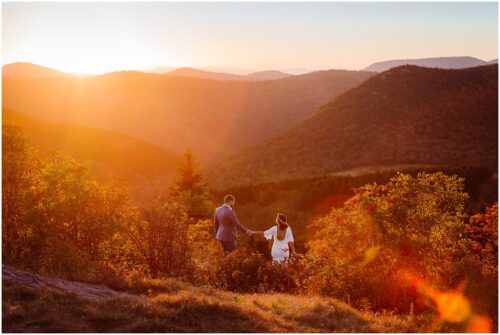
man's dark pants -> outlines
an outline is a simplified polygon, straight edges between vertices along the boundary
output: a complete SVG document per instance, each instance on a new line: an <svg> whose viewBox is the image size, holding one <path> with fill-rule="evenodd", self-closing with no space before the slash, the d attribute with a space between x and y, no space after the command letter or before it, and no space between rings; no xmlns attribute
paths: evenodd
<svg viewBox="0 0 500 335"><path fill-rule="evenodd" d="M236 250L237 248L237 244L235 240L233 241L220 241L222 245L224 253L227 254Z"/></svg>

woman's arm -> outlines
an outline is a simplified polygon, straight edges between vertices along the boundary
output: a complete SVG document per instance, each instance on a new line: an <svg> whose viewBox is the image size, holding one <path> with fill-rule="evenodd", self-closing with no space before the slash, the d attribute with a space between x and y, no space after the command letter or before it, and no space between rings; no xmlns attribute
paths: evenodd
<svg viewBox="0 0 500 335"><path fill-rule="evenodd" d="M290 252L291 257L294 253L295 254L294 242L292 241L293 242L288 242L288 244L290 251Z"/></svg>
<svg viewBox="0 0 500 335"><path fill-rule="evenodd" d="M264 231L252 231L252 235L263 235L264 233Z"/></svg>

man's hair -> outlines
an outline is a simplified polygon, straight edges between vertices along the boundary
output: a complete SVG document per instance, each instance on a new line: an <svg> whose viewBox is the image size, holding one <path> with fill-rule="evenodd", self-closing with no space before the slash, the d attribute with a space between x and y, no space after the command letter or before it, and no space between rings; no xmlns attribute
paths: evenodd
<svg viewBox="0 0 500 335"><path fill-rule="evenodd" d="M224 199L224 203L227 203L235 200L235 197L232 195L225 195Z"/></svg>

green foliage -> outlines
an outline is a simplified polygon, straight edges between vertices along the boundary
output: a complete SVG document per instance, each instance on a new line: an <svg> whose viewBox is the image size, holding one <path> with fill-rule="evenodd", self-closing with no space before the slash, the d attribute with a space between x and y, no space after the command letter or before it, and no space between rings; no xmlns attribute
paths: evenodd
<svg viewBox="0 0 500 335"><path fill-rule="evenodd" d="M12 262L17 263L22 261L28 257L27 251L30 249L26 244L30 234L30 230L24 222L25 213L29 206L24 199L26 190L29 190L31 186L35 184L36 176L40 169L40 161L37 159L36 154L26 141L19 127L4 124L2 128L2 144L3 148L2 157L2 251L4 262Z"/></svg>
<svg viewBox="0 0 500 335"><path fill-rule="evenodd" d="M179 204L188 215L191 218L195 220L208 218L212 216L214 212L214 207L213 203L209 200L208 195L204 193L198 194L194 193L190 190L182 192L172 200Z"/></svg>
<svg viewBox="0 0 500 335"><path fill-rule="evenodd" d="M494 316L498 315L498 203L495 202L482 213L476 214L471 217L465 228L465 234L468 244L468 252L467 263L468 267L465 291L468 296L473 297L472 302L474 309L484 314Z"/></svg>
<svg viewBox="0 0 500 335"><path fill-rule="evenodd" d="M36 156L24 140L18 129L4 126L4 139L8 149L3 157L9 160L4 171L3 179L4 215L3 227L5 230L3 255L8 263L44 272L70 276L91 272L104 254L103 244L123 228L127 217L127 192L124 187L114 182L100 184L90 176L87 166L78 164L67 156L57 153L43 159Z"/></svg>
<svg viewBox="0 0 500 335"><path fill-rule="evenodd" d="M213 223L205 217L212 215L213 206L202 186L201 174L195 171L192 156L184 180L184 189L166 201L154 203L150 209L130 208L126 188L113 181L101 184L91 177L87 166L59 153L42 156L31 148L18 127L4 125L3 130L3 252L4 262L19 267L109 285L126 290L134 288L150 295L150 288L163 289L162 279L144 280L144 275L178 277L199 285L216 287L239 292L258 292L317 293L342 299L363 310L396 309L400 312L420 312L428 306L404 275L410 273L440 290L454 290L466 280L465 295L477 298L471 301L474 311L495 316L497 290L498 234L496 205L469 219L467 213L482 207L496 196L490 171L479 168L455 168L461 177L440 172L398 174L389 179L391 172L353 177L325 177L294 180L236 188L230 191L238 197L238 213L255 229L269 228L276 211L285 212L299 242L308 239L306 259L285 265L270 263L268 242L248 239L249 243L237 252L223 256L220 244L214 238ZM304 223L318 217L307 231ZM326 207L331 209L329 215L321 216Z"/></svg>
<svg viewBox="0 0 500 335"><path fill-rule="evenodd" d="M481 269L482 275L493 279L498 278L498 203L495 203L485 211L487 212L478 214L471 217L469 222L466 226L466 237L470 240L473 253L471 255L476 262L481 265Z"/></svg>
<svg viewBox="0 0 500 335"><path fill-rule="evenodd" d="M215 282L211 285L232 291L241 292L285 292L291 294L300 292L301 280L302 263L297 261L289 264L274 264L260 254L251 253L247 254L241 251L236 251L220 259L215 268Z"/></svg>
<svg viewBox="0 0 500 335"><path fill-rule="evenodd" d="M219 190L211 190L212 199L220 199L226 194L233 194L237 197L236 210L240 219L250 228L256 230L265 230L274 224L274 219L277 212L285 213L293 230L298 252L305 253L304 243L310 236L307 230L307 225L315 219L328 214L332 208L338 208L343 206L344 201L354 196L353 188L360 187L370 183L386 184L398 172L415 176L420 172L432 173L443 172L449 175L457 175L465 179L465 190L470 196L466 203L466 209L468 213L475 213L482 211L498 197L496 172L486 168L458 166L454 167L425 168L409 167L401 169L362 174L355 176L327 176L289 180L278 182L254 184L245 186L229 187ZM247 247L247 240L243 238L241 245ZM266 244L265 249L270 249Z"/></svg>
<svg viewBox="0 0 500 335"><path fill-rule="evenodd" d="M13 123L21 125L24 133L30 138L30 143L39 150L41 154L50 150L56 149L68 154L77 160L83 162L88 161L92 174L99 180L105 180L110 173L115 177L126 181L130 186L131 199L135 202L144 205L148 203L159 193L168 189L161 180L167 180L166 176L175 171L179 156L153 144L141 141L133 137L107 130L72 124L51 122L44 119L2 108L2 119L4 123Z"/></svg>
<svg viewBox="0 0 500 335"><path fill-rule="evenodd" d="M166 203L164 204L156 204L150 209L144 211L140 220L136 220L131 223L129 235L135 249L147 265L150 272L155 277L161 274L169 276L185 276L190 274L192 266L191 259L191 254L192 250L189 243L188 227L190 219L178 204L172 203Z"/></svg>
<svg viewBox="0 0 500 335"><path fill-rule="evenodd" d="M192 274L192 281L201 285L210 285L217 282L215 268L219 261L223 256L222 249L219 242L215 238L214 225L211 219L207 219L205 220L199 220L196 224L189 225L188 229L189 241L192 250L191 259L195 269Z"/></svg>
<svg viewBox="0 0 500 335"><path fill-rule="evenodd" d="M342 208L334 209L329 215L315 221L311 228L316 231L309 245L309 264L307 286L310 291L341 297L349 293L354 300L368 297L375 306L395 307L408 306L416 298L410 284L402 280L401 271L410 271L444 289L452 289L462 277L461 258L466 255L466 244L463 236L465 215L464 208L468 195L464 192L463 179L438 173L432 174L421 173L415 177L399 173L385 185L370 184L356 190L356 195L347 201Z"/></svg>
<svg viewBox="0 0 500 335"><path fill-rule="evenodd" d="M206 185L202 181L202 176L198 169L198 166L192 153L189 149L184 156L184 160L180 164L177 171L178 176L173 185L172 184L171 195L176 196L180 195L182 192L189 191L194 194L203 194L206 189Z"/></svg>
<svg viewBox="0 0 500 335"><path fill-rule="evenodd" d="M189 217L194 218L195 220L208 218L212 216L214 208L207 195L207 185L203 182L203 178L192 152L189 149L185 154L184 160L181 163L177 170L178 176L171 188L170 194L173 200L182 206L185 211L187 212Z"/></svg>

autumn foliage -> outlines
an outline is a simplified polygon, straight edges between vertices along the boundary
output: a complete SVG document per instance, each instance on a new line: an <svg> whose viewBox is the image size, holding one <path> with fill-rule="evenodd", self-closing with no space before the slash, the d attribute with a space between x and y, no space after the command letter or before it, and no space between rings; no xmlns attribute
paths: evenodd
<svg viewBox="0 0 500 335"><path fill-rule="evenodd" d="M473 251L473 257L477 262L481 264L482 275L492 278L498 278L498 203L496 203L486 210L486 213L473 215L466 227L466 235L472 243L471 247Z"/></svg>
<svg viewBox="0 0 500 335"><path fill-rule="evenodd" d="M410 315L426 311L448 315L450 311L441 307L444 298L467 302L467 314L461 319L472 327L479 314L493 316L498 308L490 296L498 296L496 285L498 272L498 204L494 204L481 214L470 215L466 208L468 198L463 177L441 173L397 174L384 184L370 183L355 189L355 193L342 206L315 220L308 228L309 237L304 249L305 257L284 265L273 265L265 255L252 248L252 243L225 258L214 236L213 225L206 213L211 211L213 204L191 156L186 154L187 162L180 171L180 177L171 194L145 208L136 208L129 202L127 188L116 181L98 182L91 176L87 167L60 153L41 155L27 141L18 127L3 125L3 203L2 238L4 263L25 269L82 280L97 282L134 291L143 286L144 281L175 277L199 286L209 286L237 292L261 293L280 292L295 294L315 294L335 297L361 310L389 310ZM451 312L450 321L457 315Z"/></svg>

